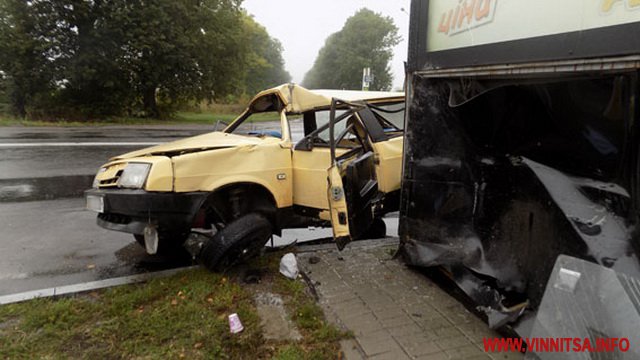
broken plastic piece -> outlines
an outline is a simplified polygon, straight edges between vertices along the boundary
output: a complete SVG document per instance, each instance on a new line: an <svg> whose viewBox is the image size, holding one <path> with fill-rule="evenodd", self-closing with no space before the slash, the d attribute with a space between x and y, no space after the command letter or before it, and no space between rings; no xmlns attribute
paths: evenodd
<svg viewBox="0 0 640 360"><path fill-rule="evenodd" d="M298 269L296 257L293 253L286 253L282 258L280 264L280 273L286 277L292 279L296 279L299 273L299 269Z"/></svg>

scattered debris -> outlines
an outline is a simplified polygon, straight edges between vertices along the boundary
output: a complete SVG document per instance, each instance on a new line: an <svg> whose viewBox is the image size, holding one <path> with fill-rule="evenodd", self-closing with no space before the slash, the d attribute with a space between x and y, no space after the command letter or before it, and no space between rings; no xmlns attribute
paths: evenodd
<svg viewBox="0 0 640 360"><path fill-rule="evenodd" d="M237 314L238 313L234 313L230 315L229 316L229 320L230 332L234 334L242 332L244 328Z"/></svg>
<svg viewBox="0 0 640 360"><path fill-rule="evenodd" d="M311 256L308 261L309 261L310 264L317 264L322 260L317 256Z"/></svg>
<svg viewBox="0 0 640 360"><path fill-rule="evenodd" d="M280 273L288 278L292 279L296 279L299 273L299 269L298 269L296 257L293 253L286 253L282 258L280 264Z"/></svg>

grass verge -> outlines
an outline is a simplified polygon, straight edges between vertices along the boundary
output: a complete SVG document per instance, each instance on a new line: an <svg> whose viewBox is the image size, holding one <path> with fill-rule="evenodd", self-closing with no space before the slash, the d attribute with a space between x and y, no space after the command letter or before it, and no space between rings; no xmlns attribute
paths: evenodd
<svg viewBox="0 0 640 360"><path fill-rule="evenodd" d="M261 267L264 274L262 283L267 285L284 299L285 305L303 336L301 341L264 341L259 320L253 300L252 285L241 284L240 276L212 274L203 270L192 270L168 278L156 279L144 284L131 285L56 299L42 299L0 307L0 359L59 358L178 358L201 359L217 358L244 359L274 358L281 359L330 359L339 356L339 339L349 336L327 323L319 307L308 293L304 282L287 280L277 273L278 253L261 258L253 266ZM227 316L237 312L246 330L239 334L229 334Z"/></svg>

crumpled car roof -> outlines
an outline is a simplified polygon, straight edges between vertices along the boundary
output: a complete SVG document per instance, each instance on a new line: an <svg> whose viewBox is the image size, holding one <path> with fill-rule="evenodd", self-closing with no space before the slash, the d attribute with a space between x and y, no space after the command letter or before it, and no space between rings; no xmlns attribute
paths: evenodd
<svg viewBox="0 0 640 360"><path fill-rule="evenodd" d="M273 94L277 94L284 104L287 113L301 113L310 110L323 107L329 107L333 98L348 101L368 101L389 98L404 98L404 92L359 91L347 90L332 90L326 89L314 90L310 90L296 84L290 84L285 84L260 92L252 99L251 103L260 98L266 95Z"/></svg>

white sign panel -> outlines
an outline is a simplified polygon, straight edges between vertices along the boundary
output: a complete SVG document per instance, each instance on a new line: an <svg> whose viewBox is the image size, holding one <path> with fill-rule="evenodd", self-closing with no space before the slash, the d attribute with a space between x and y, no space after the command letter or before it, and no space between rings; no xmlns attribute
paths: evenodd
<svg viewBox="0 0 640 360"><path fill-rule="evenodd" d="M427 52L452 49L565 33L631 23L640 22L640 0L431 0L429 4L427 46Z"/></svg>

